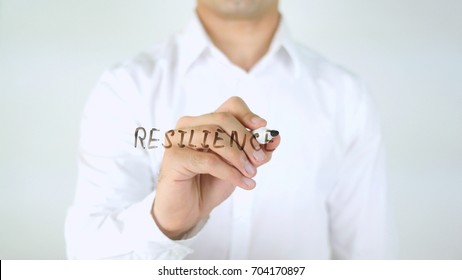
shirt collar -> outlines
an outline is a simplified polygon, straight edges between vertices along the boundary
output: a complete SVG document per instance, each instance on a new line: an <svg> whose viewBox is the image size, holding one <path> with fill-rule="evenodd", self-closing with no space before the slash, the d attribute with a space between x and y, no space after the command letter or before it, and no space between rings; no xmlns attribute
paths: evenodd
<svg viewBox="0 0 462 280"><path fill-rule="evenodd" d="M212 49L216 49L205 30L196 13L180 34L179 39L179 54L178 69L181 75L186 74L188 70L201 56L206 51ZM292 70L295 77L298 77L300 69L296 48L290 36L288 28L282 16L277 30L275 34L269 50L265 57L274 55L280 51L284 51L289 58Z"/></svg>
<svg viewBox="0 0 462 280"><path fill-rule="evenodd" d="M196 13L180 34L178 39L179 43L179 59L178 64L179 70L181 74L185 74L191 66L200 56L204 52L209 48L212 43L201 23Z"/></svg>

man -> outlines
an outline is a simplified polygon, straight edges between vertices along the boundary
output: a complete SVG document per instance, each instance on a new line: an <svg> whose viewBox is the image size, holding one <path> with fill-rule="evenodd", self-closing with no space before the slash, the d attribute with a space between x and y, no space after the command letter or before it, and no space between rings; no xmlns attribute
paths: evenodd
<svg viewBox="0 0 462 280"><path fill-rule="evenodd" d="M361 82L352 75L291 40L279 13L277 0L197 0L196 16L185 30L154 50L105 73L91 95L83 115L81 132L78 187L75 201L69 212L66 225L67 250L70 258L193 259L286 259L387 258L387 236L386 191L381 134L375 110ZM256 143L250 131L265 126L279 130L282 135L263 145ZM248 143L239 148L245 138Z"/></svg>

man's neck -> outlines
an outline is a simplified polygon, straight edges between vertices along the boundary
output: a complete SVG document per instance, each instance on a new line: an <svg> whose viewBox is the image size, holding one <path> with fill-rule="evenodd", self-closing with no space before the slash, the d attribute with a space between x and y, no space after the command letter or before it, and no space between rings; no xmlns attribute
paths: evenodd
<svg viewBox="0 0 462 280"><path fill-rule="evenodd" d="M258 18L252 19L230 19L221 17L202 5L197 5L197 13L206 31L216 47L222 51L227 57L233 63L246 71L248 71L265 55L269 48L274 34L278 25L280 17L277 7Z"/></svg>

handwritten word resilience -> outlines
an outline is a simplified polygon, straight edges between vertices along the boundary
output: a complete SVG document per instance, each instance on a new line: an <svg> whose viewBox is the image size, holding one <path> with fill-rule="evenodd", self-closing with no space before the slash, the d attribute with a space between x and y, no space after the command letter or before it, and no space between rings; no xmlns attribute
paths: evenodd
<svg viewBox="0 0 462 280"><path fill-rule="evenodd" d="M161 145L167 149L175 145L181 148L185 148L186 147L196 149L207 149L211 146L207 143L212 143L213 148L224 148L228 143L231 148L234 144L242 151L245 147L245 146L248 141L254 150L260 150L261 148L254 135L247 141L247 133L242 138L242 142L239 142L239 137L237 131L232 131L229 138L229 142L224 140L222 136L228 134L223 130L218 128L214 131L204 130L198 131L192 130L170 130L164 133L166 143ZM153 135L161 130L154 128L150 128L149 137L144 127L137 127L134 134L135 138L134 145L136 149L140 144L143 149L154 149L159 147L154 144L161 140ZM202 133L202 140L199 147L193 143L195 133L198 134ZM177 143L172 143L172 138L176 135L179 139Z"/></svg>

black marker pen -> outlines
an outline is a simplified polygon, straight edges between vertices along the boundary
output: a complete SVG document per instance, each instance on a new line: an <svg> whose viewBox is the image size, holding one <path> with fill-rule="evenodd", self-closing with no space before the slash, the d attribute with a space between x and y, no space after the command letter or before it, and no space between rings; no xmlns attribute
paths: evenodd
<svg viewBox="0 0 462 280"><path fill-rule="evenodd" d="M279 135L279 131L275 130L271 130L266 128L267 127L262 127L254 130L252 130L252 133L259 144L266 144L271 141L273 137L275 137Z"/></svg>

